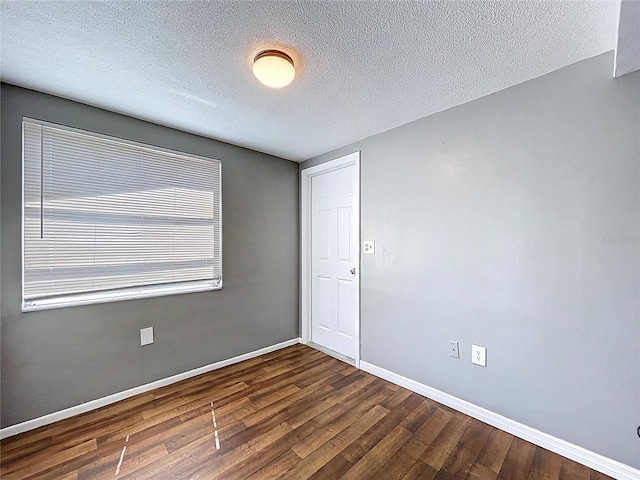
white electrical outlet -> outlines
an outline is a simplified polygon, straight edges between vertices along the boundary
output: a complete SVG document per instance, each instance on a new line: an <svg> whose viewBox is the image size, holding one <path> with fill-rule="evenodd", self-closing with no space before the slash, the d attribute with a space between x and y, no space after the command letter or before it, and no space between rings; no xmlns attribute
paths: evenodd
<svg viewBox="0 0 640 480"><path fill-rule="evenodd" d="M486 347L477 345L472 345L472 363L481 366L486 367Z"/></svg>
<svg viewBox="0 0 640 480"><path fill-rule="evenodd" d="M374 254L375 252L375 241L364 241L363 244L363 253L366 254Z"/></svg>
<svg viewBox="0 0 640 480"><path fill-rule="evenodd" d="M452 341L448 341L449 347L449 357L455 358L459 358L459 346L458 342Z"/></svg>
<svg viewBox="0 0 640 480"><path fill-rule="evenodd" d="M153 327L148 327L146 328L142 328L140 331L140 336L141 346L150 345L148 344L153 344L154 340L153 339Z"/></svg>

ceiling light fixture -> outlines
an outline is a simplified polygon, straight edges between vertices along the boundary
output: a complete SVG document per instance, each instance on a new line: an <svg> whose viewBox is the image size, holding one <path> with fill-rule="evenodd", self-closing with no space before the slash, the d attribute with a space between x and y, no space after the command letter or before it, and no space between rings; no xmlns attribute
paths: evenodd
<svg viewBox="0 0 640 480"><path fill-rule="evenodd" d="M257 79L265 85L271 88L281 88L291 83L295 76L295 70L293 61L290 56L278 50L264 50L255 55L254 59L253 72Z"/></svg>

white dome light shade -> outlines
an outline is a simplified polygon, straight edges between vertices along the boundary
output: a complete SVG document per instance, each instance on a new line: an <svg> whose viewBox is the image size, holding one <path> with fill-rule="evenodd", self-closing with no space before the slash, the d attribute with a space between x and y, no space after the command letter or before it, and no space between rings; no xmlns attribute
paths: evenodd
<svg viewBox="0 0 640 480"><path fill-rule="evenodd" d="M291 83L295 76L295 71L293 61L289 56L282 52L277 50L265 50L258 53L254 58L253 73L260 82L269 87L274 88L281 88Z"/></svg>

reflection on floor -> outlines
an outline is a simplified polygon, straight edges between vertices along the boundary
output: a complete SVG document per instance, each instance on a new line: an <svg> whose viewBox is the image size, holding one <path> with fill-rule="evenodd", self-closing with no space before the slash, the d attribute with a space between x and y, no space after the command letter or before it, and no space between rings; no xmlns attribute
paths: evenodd
<svg viewBox="0 0 640 480"><path fill-rule="evenodd" d="M338 479L514 479L603 480L607 477L416 394L368 374L308 347L297 345L115 403L112 405L1 441L1 475L3 479L217 479Z"/></svg>

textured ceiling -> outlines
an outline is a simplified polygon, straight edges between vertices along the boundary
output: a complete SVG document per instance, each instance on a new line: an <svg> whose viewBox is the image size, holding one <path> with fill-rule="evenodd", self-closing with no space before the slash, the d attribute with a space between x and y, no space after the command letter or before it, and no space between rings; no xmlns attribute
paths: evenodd
<svg viewBox="0 0 640 480"><path fill-rule="evenodd" d="M541 75L583 59L614 49L616 44L618 3L602 1L509 1L485 2L457 1L392 2L260 1L174 1L44 2L1 0L1 80L121 113L299 161ZM254 54L267 47L281 47L294 58L298 72L293 84L283 90L271 90L258 83L250 71Z"/></svg>

